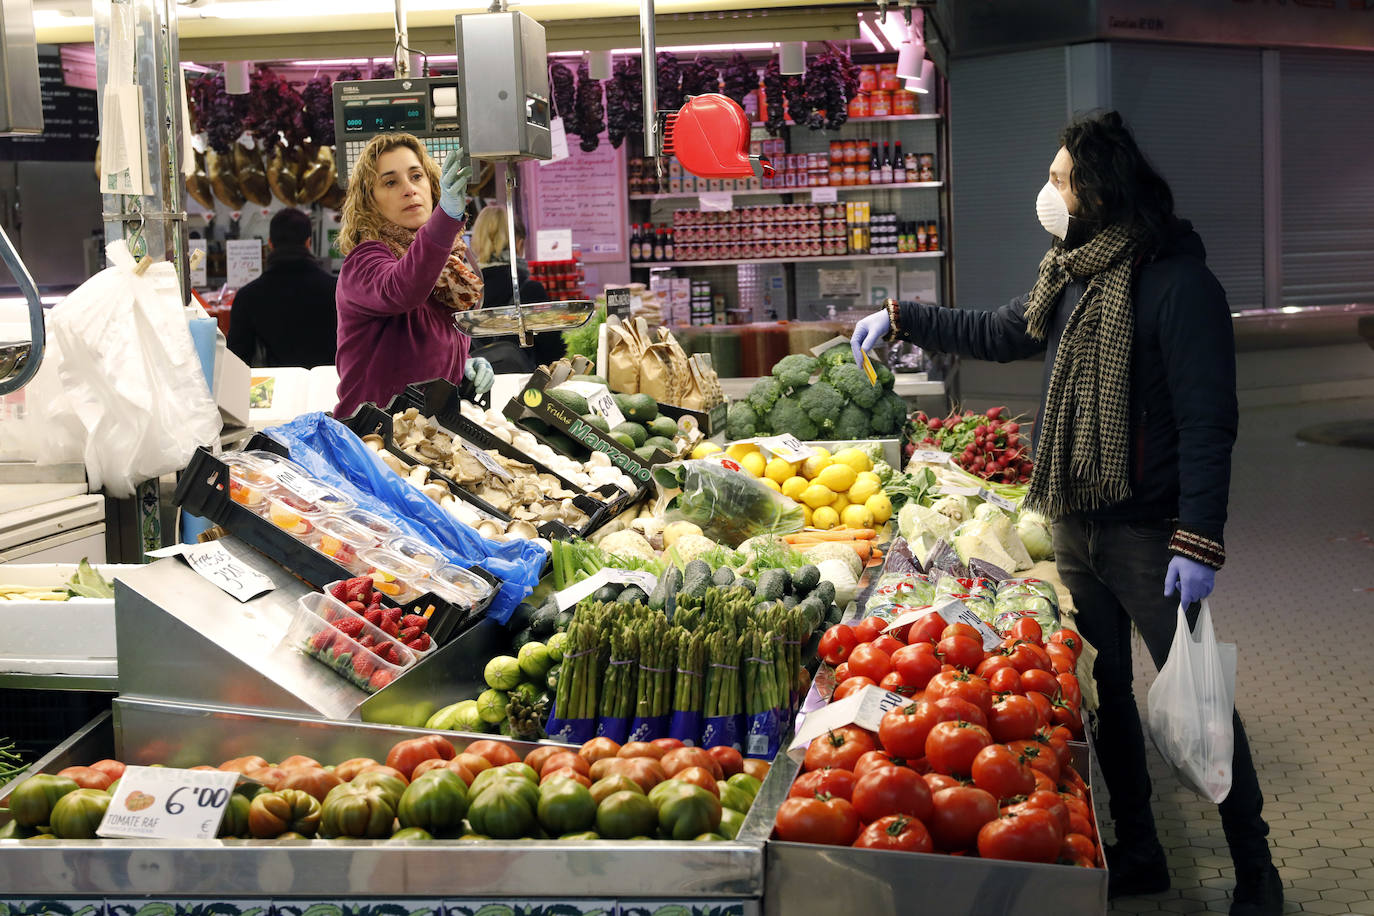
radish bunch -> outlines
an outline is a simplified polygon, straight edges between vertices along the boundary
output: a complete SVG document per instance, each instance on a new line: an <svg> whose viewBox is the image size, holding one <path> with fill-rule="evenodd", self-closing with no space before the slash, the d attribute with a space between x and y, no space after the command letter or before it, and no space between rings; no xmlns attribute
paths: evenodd
<svg viewBox="0 0 1374 916"><path fill-rule="evenodd" d="M966 411L945 417L930 417L924 412L917 412L908 427L908 454L918 448L936 448L951 453L954 463L973 474L991 481L1013 484L1029 481L1032 468L1029 445L1021 435L1021 424L1015 418L1008 418L1006 407L994 407L983 413Z"/></svg>

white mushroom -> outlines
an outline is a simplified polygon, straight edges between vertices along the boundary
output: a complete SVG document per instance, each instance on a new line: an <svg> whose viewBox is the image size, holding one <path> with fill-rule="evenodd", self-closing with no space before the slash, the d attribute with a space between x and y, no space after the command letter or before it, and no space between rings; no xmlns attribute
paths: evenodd
<svg viewBox="0 0 1374 916"><path fill-rule="evenodd" d="M421 488L422 492L432 500L439 502L446 496L451 496L446 486L438 482L432 482L425 485Z"/></svg>
<svg viewBox="0 0 1374 916"><path fill-rule="evenodd" d="M512 443L512 435L510 431L504 428L489 430L494 437L508 444Z"/></svg>
<svg viewBox="0 0 1374 916"><path fill-rule="evenodd" d="M498 523L490 519L487 519L480 522L477 527L478 533L487 538L494 538L503 533Z"/></svg>
<svg viewBox="0 0 1374 916"><path fill-rule="evenodd" d="M507 533L510 537L524 539L530 539L538 536L538 532L535 526L528 521L520 520L516 520L511 522L507 529Z"/></svg>
<svg viewBox="0 0 1374 916"><path fill-rule="evenodd" d="M408 473L408 467L399 457L388 451L383 451L379 453L382 461L393 471L398 474L404 476Z"/></svg>
<svg viewBox="0 0 1374 916"><path fill-rule="evenodd" d="M418 487L423 487L429 478L429 469L423 465L412 468L408 473L407 478L409 482Z"/></svg>

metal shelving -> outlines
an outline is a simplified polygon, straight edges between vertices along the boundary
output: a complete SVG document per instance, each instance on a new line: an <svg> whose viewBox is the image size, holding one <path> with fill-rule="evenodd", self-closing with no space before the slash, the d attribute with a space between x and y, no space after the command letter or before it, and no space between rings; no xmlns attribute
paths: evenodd
<svg viewBox="0 0 1374 916"><path fill-rule="evenodd" d="M783 263L787 264L817 262L839 262L859 260L918 259L932 259L944 257L944 251L927 251L890 254L855 254L824 256L813 256L790 258L767 258L707 260L661 262L635 262L633 266L652 269L728 266L744 264L760 264Z"/></svg>
<svg viewBox="0 0 1374 916"><path fill-rule="evenodd" d="M944 187L944 181L832 186L812 186L789 188L755 189L736 191L717 192L699 191L653 194L630 194L629 199L633 201L648 201L697 198L709 194L731 194L734 198L747 197L790 195L821 190L834 190L840 193L900 190L940 189Z"/></svg>

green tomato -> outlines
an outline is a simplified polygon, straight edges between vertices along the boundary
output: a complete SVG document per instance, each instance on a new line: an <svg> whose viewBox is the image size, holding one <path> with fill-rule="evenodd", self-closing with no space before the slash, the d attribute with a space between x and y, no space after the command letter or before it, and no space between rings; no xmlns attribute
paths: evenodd
<svg viewBox="0 0 1374 916"><path fill-rule="evenodd" d="M611 839L628 839L642 836L646 837L654 832L658 823L658 814L649 798L642 794L629 791L621 791L612 794L604 799L596 810L596 831L603 837Z"/></svg>
<svg viewBox="0 0 1374 916"><path fill-rule="evenodd" d="M725 781L731 785L745 790L750 796L751 800L756 797L761 787L761 781L754 777L746 773L737 773Z"/></svg>
<svg viewBox="0 0 1374 916"><path fill-rule="evenodd" d="M9 797L8 804L13 820L23 826L29 827L49 824L51 814L56 803L63 797L79 788L75 781L67 777L39 773L29 777L16 785Z"/></svg>
<svg viewBox="0 0 1374 916"><path fill-rule="evenodd" d="M52 834L64 839L94 839L99 825L111 800L111 796L102 790L79 788L60 797L53 806L50 817Z"/></svg>
<svg viewBox="0 0 1374 916"><path fill-rule="evenodd" d="M0 827L0 840L7 839L19 839L19 840L31 838L36 834L36 830L31 827L20 825L16 820L10 820L2 827Z"/></svg>
<svg viewBox="0 0 1374 916"><path fill-rule="evenodd" d="M520 648L517 658L518 663L523 673L531 679L538 680L544 677L554 662L546 645L539 642L530 642Z"/></svg>
<svg viewBox="0 0 1374 916"><path fill-rule="evenodd" d="M745 820L745 814L729 808L723 808L720 824L717 829L719 833L728 839L734 839L737 835Z"/></svg>
<svg viewBox="0 0 1374 916"><path fill-rule="evenodd" d="M496 725L506 721L509 698L506 691L512 688L491 688L482 692L477 699L477 708L480 719L488 725Z"/></svg>
<svg viewBox="0 0 1374 916"><path fill-rule="evenodd" d="M597 804L588 788L573 779L555 779L541 786L537 814L540 825L551 834L558 835L588 830L596 821Z"/></svg>
<svg viewBox="0 0 1374 916"><path fill-rule="evenodd" d="M564 657L564 648L568 638L566 632L559 632L550 637L545 644L548 651L552 662L556 664L561 663Z"/></svg>
<svg viewBox="0 0 1374 916"><path fill-rule="evenodd" d="M679 783L661 797L658 806L660 829L668 836L677 840L689 840L703 833L714 832L720 823L722 812L722 805L717 797L701 787L685 783Z"/></svg>
<svg viewBox="0 0 1374 916"><path fill-rule="evenodd" d="M519 684L522 678L522 672L517 658L507 655L501 655L490 660L484 668L484 680L490 688L503 691L511 690Z"/></svg>
<svg viewBox="0 0 1374 916"><path fill-rule="evenodd" d="M390 841L397 841L431 840L435 838L428 831L418 827L406 827L391 835Z"/></svg>
<svg viewBox="0 0 1374 916"><path fill-rule="evenodd" d="M378 770L359 774L349 783L334 787L329 794L339 791L348 786L353 786L363 788L376 788L384 794L394 809L398 804L407 786L406 782L397 776Z"/></svg>
<svg viewBox="0 0 1374 916"><path fill-rule="evenodd" d="M232 793L225 808L217 833L217 837L243 837L248 835L248 818L251 806L251 801L247 796L237 793Z"/></svg>
<svg viewBox="0 0 1374 916"><path fill-rule="evenodd" d="M537 800L532 803L521 786L530 785L520 780L508 778L493 782L474 797L468 812L468 821L473 831L497 839L514 839L526 836L535 826ZM538 791L531 784L529 787L537 797Z"/></svg>
<svg viewBox="0 0 1374 916"><path fill-rule="evenodd" d="M732 809L741 813L747 813L755 798L746 789L731 784L727 781L718 781L717 786L721 803L725 808Z"/></svg>
<svg viewBox="0 0 1374 916"><path fill-rule="evenodd" d="M569 833L558 838L561 840L598 840L602 838L594 831L584 831L583 832Z"/></svg>
<svg viewBox="0 0 1374 916"><path fill-rule="evenodd" d="M467 812L469 801L467 787L462 778L454 771L442 768L430 770L406 787L396 811L402 828L422 828L426 831L438 831L460 826Z"/></svg>
<svg viewBox="0 0 1374 916"><path fill-rule="evenodd" d="M359 785L354 783L337 786L329 792L323 805L319 829L320 836L326 839L345 837L356 838L385 839L391 835L395 812L394 803L382 788L372 785Z"/></svg>

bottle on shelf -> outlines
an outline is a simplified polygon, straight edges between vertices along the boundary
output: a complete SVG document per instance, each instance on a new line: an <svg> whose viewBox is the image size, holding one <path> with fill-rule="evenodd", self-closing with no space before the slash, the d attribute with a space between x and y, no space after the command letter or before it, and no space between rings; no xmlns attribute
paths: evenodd
<svg viewBox="0 0 1374 916"><path fill-rule="evenodd" d="M897 140L895 146L895 155L892 161L893 173L893 183L906 183L908 179L901 141Z"/></svg>
<svg viewBox="0 0 1374 916"><path fill-rule="evenodd" d="M904 162L906 174L908 181L914 182L919 180L919 158L917 153L906 153Z"/></svg>
<svg viewBox="0 0 1374 916"><path fill-rule="evenodd" d="M674 231L672 227L668 227L665 231L664 254L664 260L669 261L675 260Z"/></svg>
<svg viewBox="0 0 1374 916"><path fill-rule="evenodd" d="M926 228L926 223L919 220L916 224L916 242L915 251L925 251L929 250L928 239Z"/></svg>
<svg viewBox="0 0 1374 916"><path fill-rule="evenodd" d="M633 263L642 259L641 234L641 229L640 224L632 224L629 242L630 259Z"/></svg>
<svg viewBox="0 0 1374 916"><path fill-rule="evenodd" d="M894 170L890 153L890 145L888 141L884 141L881 163L881 183L886 184L891 184L894 180Z"/></svg>
<svg viewBox="0 0 1374 916"><path fill-rule="evenodd" d="M940 247L939 230L937 221L932 220L928 224L926 231L927 245L927 250L932 251L939 251Z"/></svg>
<svg viewBox="0 0 1374 916"><path fill-rule="evenodd" d="M654 231L653 236L652 260L657 261L665 261L665 253L664 230L660 227Z"/></svg>
<svg viewBox="0 0 1374 916"><path fill-rule="evenodd" d="M871 154L869 162L868 172L869 176L868 181L869 184L883 184L881 174L881 157L878 145L875 141L871 147Z"/></svg>

